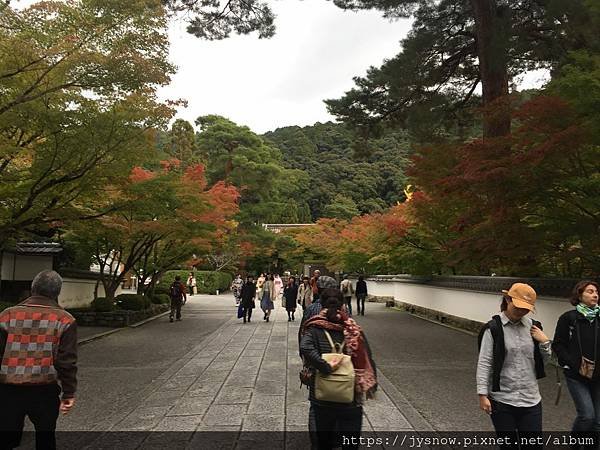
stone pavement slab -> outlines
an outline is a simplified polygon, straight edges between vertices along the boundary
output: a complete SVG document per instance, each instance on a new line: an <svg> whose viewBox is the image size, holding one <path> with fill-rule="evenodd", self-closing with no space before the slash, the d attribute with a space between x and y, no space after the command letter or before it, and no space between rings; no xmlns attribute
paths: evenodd
<svg viewBox="0 0 600 450"><path fill-rule="evenodd" d="M153 390L125 417L112 427L116 430L191 431L224 427L228 430L251 431L268 431L305 430L308 422L308 390L300 386L298 375L301 365L298 353L297 334L300 321L288 322L285 310L278 306L268 323L263 321L261 311L256 311L257 320L244 324L233 316L235 312L232 307L232 318L203 342L177 370L154 385ZM375 400L368 401L364 409L366 430L390 431L413 430L411 425L384 390L380 389Z"/></svg>
<svg viewBox="0 0 600 450"><path fill-rule="evenodd" d="M309 409L308 390L299 384L298 373L301 367L297 336L300 320L288 322L285 310L279 306L273 312L269 323L263 321L261 310L256 310L253 322L244 324L234 316L236 312L232 303L230 319L205 338L146 386L139 397L113 417L108 427L108 431L135 431L158 432L173 431L173 448L196 448L195 443L208 442L216 448L261 448L267 435L268 448L303 448L300 434L306 436ZM414 429L395 402L394 395L390 396L380 387L376 399L367 401L364 410L363 431L407 431ZM140 448L172 448L160 444L162 433L149 433L153 440L147 439ZM159 346L161 336L157 334L156 341ZM231 300L222 296L227 305ZM266 435L259 432L277 432ZM223 436L215 435L222 430ZM195 317L185 317L189 321Z"/></svg>

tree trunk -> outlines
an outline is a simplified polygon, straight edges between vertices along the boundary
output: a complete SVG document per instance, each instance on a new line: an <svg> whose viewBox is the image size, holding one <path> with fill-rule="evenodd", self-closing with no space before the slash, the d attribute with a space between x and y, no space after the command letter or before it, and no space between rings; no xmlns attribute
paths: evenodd
<svg viewBox="0 0 600 450"><path fill-rule="evenodd" d="M503 6L498 6L496 0L471 0L475 19L477 47L480 75L482 84L484 112L483 135L484 139L489 138L505 136L510 133L511 120L508 99L508 66L507 62L511 20L509 7Z"/></svg>

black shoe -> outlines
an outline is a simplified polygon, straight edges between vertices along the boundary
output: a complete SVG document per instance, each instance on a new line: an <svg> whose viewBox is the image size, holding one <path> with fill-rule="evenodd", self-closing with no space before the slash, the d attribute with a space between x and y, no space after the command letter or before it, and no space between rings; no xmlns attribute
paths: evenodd
<svg viewBox="0 0 600 450"><path fill-rule="evenodd" d="M295 318L293 314L292 317L292 321L295 321Z"/></svg>
<svg viewBox="0 0 600 450"><path fill-rule="evenodd" d="M266 317L266 322L269 322L269 317Z"/></svg>
<svg viewBox="0 0 600 450"><path fill-rule="evenodd" d="M263 319L264 320L268 319L267 318L267 316L265 313Z"/></svg>
<svg viewBox="0 0 600 450"><path fill-rule="evenodd" d="M171 323L174 321L173 317L170 317L169 320Z"/></svg>
<svg viewBox="0 0 600 450"><path fill-rule="evenodd" d="M288 317L288 322L290 322L292 320L291 317Z"/></svg>
<svg viewBox="0 0 600 450"><path fill-rule="evenodd" d="M244 317L243 323L246 323L246 319Z"/></svg>

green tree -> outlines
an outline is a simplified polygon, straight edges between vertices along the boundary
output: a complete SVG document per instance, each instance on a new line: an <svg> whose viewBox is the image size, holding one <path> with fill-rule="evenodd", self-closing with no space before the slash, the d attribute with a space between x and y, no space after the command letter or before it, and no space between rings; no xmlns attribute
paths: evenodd
<svg viewBox="0 0 600 450"><path fill-rule="evenodd" d="M246 127L239 126L229 120L219 116L204 116L195 121L200 128L197 138L198 148L207 157L207 173L210 183L222 180L237 187L241 192L239 222L244 226L255 223L297 222L302 210L294 200L301 185L307 181L302 171L285 169L281 161L281 152L274 146L268 143Z"/></svg>
<svg viewBox="0 0 600 450"><path fill-rule="evenodd" d="M195 137L195 132L193 126L188 122L182 119L176 119L172 125L168 133L169 144L165 149L168 154L182 162L183 167L187 167L195 162L199 159L197 155Z"/></svg>
<svg viewBox="0 0 600 450"><path fill-rule="evenodd" d="M355 202L350 198L344 196L339 194L333 198L332 202L325 207L324 213L325 217L332 218L336 218L340 219L349 220L353 217L358 215L359 211Z"/></svg>
<svg viewBox="0 0 600 450"><path fill-rule="evenodd" d="M3 5L0 11L0 155L0 247L6 242L43 228L54 227L71 219L93 218L110 211L111 186L127 175L132 167L141 160L150 148L148 129L164 125L172 113L170 108L156 101L155 94L157 88L167 83L174 68L167 62L168 46L165 14L158 1L142 0L123 2L100 0L83 0L71 2L41 2L19 11Z"/></svg>

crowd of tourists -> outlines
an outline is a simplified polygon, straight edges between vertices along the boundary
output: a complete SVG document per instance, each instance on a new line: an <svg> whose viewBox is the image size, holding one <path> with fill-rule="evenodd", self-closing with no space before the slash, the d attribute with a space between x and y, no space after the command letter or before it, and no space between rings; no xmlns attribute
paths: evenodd
<svg viewBox="0 0 600 450"><path fill-rule="evenodd" d="M553 353L564 373L567 387L575 405L576 415L571 436L587 439L585 448L597 448L600 429L600 371L595 370L600 338L599 284L594 281L582 281L576 284L570 302L574 307L560 316L556 325L553 342L548 338L541 323L527 316L535 307L538 293L528 284L516 283L502 293L499 313L486 323L480 334L476 381L480 408L490 416L497 435L507 438L501 447L523 447L522 438L535 438L527 441L541 447L536 438L542 431L542 401L537 380L546 375L545 364ZM263 273L255 280L249 275L244 282L237 282L234 292L241 308L244 322L250 322L253 310L258 302L267 323L277 303L287 310L289 322L295 321L297 308L303 309L298 335L299 355L303 363L299 381L308 387L309 409L309 432L313 448L328 449L338 446L342 435L347 439L344 448L357 448L362 427L363 405L378 390L376 365L364 331L351 316L351 295L357 295L357 312L364 316L364 297L367 285L361 277L354 287L346 277L341 284L316 270L311 277L303 277L298 284L296 276L289 276L284 282L277 274ZM55 448L54 430L59 413L68 414L74 406L77 383L77 325L72 315L57 304L63 281L55 271L43 271L32 281L30 298L0 313L0 354L2 358L0 373L0 432L4 448L19 446L25 417L29 417L38 432L38 448ZM186 284L176 278L177 293L185 298Z"/></svg>

